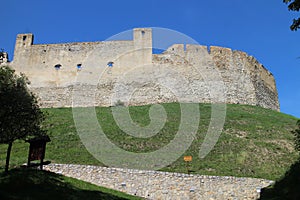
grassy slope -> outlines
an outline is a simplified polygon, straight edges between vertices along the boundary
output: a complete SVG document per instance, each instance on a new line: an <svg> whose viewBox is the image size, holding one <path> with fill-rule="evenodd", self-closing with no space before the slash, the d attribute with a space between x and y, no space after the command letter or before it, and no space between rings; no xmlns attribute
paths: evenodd
<svg viewBox="0 0 300 200"><path fill-rule="evenodd" d="M121 200L135 200L142 199L112 190L101 187L88 183L78 180L53 173L44 171L37 170L15 169L10 171L8 175L4 174L0 174L0 199L26 199L30 200L47 199L70 199L74 200L78 199L86 199Z"/></svg>
<svg viewBox="0 0 300 200"><path fill-rule="evenodd" d="M220 175L226 175L256 177L271 179L277 179L283 175L290 165L296 161L297 155L293 147L293 135L289 132L296 128L296 118L285 114L257 107L244 105L228 105L226 121L223 131L215 148L203 159L198 159L198 152L206 132L210 119L210 104L200 104L201 122L200 120L198 133L195 140L185 155L193 155L193 160L190 167L193 173ZM46 123L50 126L49 131L52 141L47 145L46 158L56 163L71 163L103 165L91 156L80 141L76 131L72 117L72 110L69 108L59 108L57 109L45 109L49 115ZM113 119L110 108L96 108L99 121L106 135L117 145L127 150L137 152L145 152L157 149L165 145L173 138L177 131L180 120L180 108L179 104L172 103L170 104L163 104L168 115L168 119L163 129L156 136L146 139L138 139L130 136L119 129ZM13 151L11 159L12 165L18 165L26 162L28 150L28 145L21 142L16 142L13 146ZM133 120L137 123L142 125L146 125L150 122L148 114L149 106L130 107ZM186 172L186 167L183 161L183 156L173 163L162 170L169 171ZM6 145L0 145L0 167L4 166Z"/></svg>

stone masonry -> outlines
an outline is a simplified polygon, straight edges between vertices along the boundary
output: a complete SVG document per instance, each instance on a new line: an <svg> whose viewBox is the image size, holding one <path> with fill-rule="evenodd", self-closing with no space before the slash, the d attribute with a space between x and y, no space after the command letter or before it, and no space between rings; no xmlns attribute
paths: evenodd
<svg viewBox="0 0 300 200"><path fill-rule="evenodd" d="M261 188L266 187L273 183L273 181L253 178L240 178L228 176L221 177L217 176L196 175L179 173L165 172L115 168L110 168L94 166L67 164L50 164L43 169L67 176L79 179L101 186L124 192L129 194L138 196L153 200L197 200L201 199L210 200L251 200L259 198Z"/></svg>
<svg viewBox="0 0 300 200"><path fill-rule="evenodd" d="M138 105L168 102L217 102L255 105L279 111L279 106L277 90L273 75L253 57L243 52L215 46L208 47L199 45L185 44L175 44L171 46L161 54L152 54L152 30L148 28L135 28L133 32L133 40L121 41L84 42L57 44L33 44L33 34L18 34L16 41L13 62L7 63L18 72L25 73L31 82L31 90L38 95L42 107L98 106L111 106L120 101L127 105ZM214 96L215 92L224 97ZM220 83L224 87L219 87Z"/></svg>

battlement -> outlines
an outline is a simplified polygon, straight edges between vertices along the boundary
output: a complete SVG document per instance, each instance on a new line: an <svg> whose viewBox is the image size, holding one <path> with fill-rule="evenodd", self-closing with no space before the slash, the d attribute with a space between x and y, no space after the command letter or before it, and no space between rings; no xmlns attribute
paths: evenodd
<svg viewBox="0 0 300 200"><path fill-rule="evenodd" d="M81 42L54 44L33 44L34 34L18 34L15 45L14 58L12 65L17 71L25 73L31 81L31 88L40 96L42 105L46 107L52 106L57 107L71 106L71 91L73 86L78 83L78 76L84 74L91 80L88 84L97 84L96 104L100 106L110 106L113 102L109 100L116 82L120 81L120 77L129 76L121 82L125 86L124 92L131 88L138 87L145 93L138 93L139 96L128 102L124 98L125 104L132 105L177 101L173 94L154 83L163 82L159 79L166 79L170 74L166 70L170 68L176 71L189 81L189 85L193 90L195 98L186 100L193 102L211 102L210 94L205 88L205 81L200 73L210 68L218 71L226 87L226 103L237 103L262 106L269 109L279 110L278 96L274 77L268 70L253 57L242 51L234 51L228 48L214 46L210 47L192 44L174 44L161 54L152 54L152 30L148 28L134 28L133 33L133 40L115 41ZM177 87L181 85L179 78L176 82L167 84ZM149 80L148 76L152 78L153 84L142 83ZM205 74L210 80L214 80L214 75ZM99 82L93 80L98 78L101 73L101 78ZM164 91L164 94L156 93L156 91ZM179 90L181 94L187 91ZM191 96L191 94L185 94L182 96ZM89 90L88 86L83 90ZM143 77L146 73L148 77Z"/></svg>

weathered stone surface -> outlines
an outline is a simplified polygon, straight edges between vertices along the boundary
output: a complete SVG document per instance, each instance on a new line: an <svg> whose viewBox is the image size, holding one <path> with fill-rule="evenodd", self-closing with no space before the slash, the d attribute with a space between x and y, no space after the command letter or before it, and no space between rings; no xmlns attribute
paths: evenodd
<svg viewBox="0 0 300 200"><path fill-rule="evenodd" d="M198 45L184 44L174 44L161 54L152 54L152 30L145 28L134 29L134 40L124 41L111 41L56 44L33 44L33 34L19 34L15 43L14 61L9 64L19 72L25 73L31 81L31 88L40 98L41 106L47 107L94 106L113 106L117 101L121 101L126 105L137 105L170 102L218 102L255 105L279 111L278 95L273 75L253 57L243 52L221 47L209 47Z"/></svg>
<svg viewBox="0 0 300 200"><path fill-rule="evenodd" d="M190 200L207 199L222 200L226 199L231 200L247 200L256 199L259 197L261 188L266 187L272 183L272 181L262 179L250 178L239 178L228 176L221 177L217 176L193 175L177 173L154 171L145 171L133 169L109 168L96 166L92 166L68 164L51 164L44 167L44 169L57 173L83 180L101 186L125 192L130 194L155 200L160 199L176 200L179 199Z"/></svg>

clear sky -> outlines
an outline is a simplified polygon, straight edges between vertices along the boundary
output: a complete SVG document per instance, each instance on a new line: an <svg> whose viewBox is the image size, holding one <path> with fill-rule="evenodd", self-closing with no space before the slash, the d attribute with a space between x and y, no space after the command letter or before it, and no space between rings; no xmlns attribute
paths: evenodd
<svg viewBox="0 0 300 200"><path fill-rule="evenodd" d="M35 35L35 44L44 43L54 43L84 41L101 41L123 31L137 27L160 27L172 29L188 35L203 45L223 46L246 52L254 57L275 75L279 96L281 111L285 113L300 117L300 36L300 30L293 32L288 30L293 18L300 16L300 13L289 12L286 5L280 0L216 0L212 1L202 0L110 0L103 1L99 0L86 0L82 1L72 0L0 0L0 47L9 53L9 58L13 58L14 43L17 34L31 32Z"/></svg>

